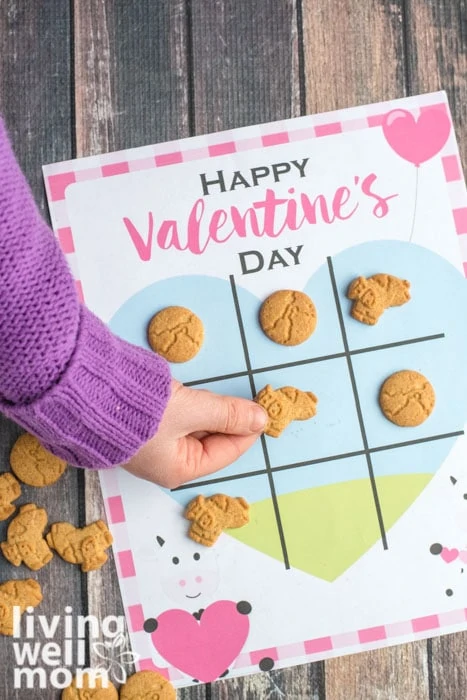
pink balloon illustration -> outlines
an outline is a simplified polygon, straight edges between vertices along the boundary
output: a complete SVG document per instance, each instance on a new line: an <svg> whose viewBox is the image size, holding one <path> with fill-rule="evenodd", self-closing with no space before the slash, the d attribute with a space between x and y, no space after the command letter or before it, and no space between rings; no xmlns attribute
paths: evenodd
<svg viewBox="0 0 467 700"><path fill-rule="evenodd" d="M393 110L386 115L383 122L383 133L389 145L397 154L417 167L422 163L432 158L441 151L448 139L451 127L450 119L444 110L434 108L422 111L416 121L412 113L401 109Z"/></svg>
<svg viewBox="0 0 467 700"><path fill-rule="evenodd" d="M409 240L412 240L415 222L418 191L418 173L420 165L434 157L442 150L448 139L451 128L450 118L444 109L434 108L428 108L421 111L417 120L412 113L402 109L393 110L384 116L382 127L384 136L391 149L402 158L416 166L415 198L414 211L411 232Z"/></svg>

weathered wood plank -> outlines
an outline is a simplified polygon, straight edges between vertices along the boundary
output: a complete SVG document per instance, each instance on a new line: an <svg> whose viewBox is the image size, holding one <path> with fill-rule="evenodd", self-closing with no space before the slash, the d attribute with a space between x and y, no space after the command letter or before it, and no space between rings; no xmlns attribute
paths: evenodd
<svg viewBox="0 0 467 700"><path fill-rule="evenodd" d="M467 123L467 0L406 0L407 31L409 90L413 94L442 89L446 90L450 104L459 143L464 170L467 166L467 141L465 134Z"/></svg>
<svg viewBox="0 0 467 700"><path fill-rule="evenodd" d="M432 651L432 693L429 700L455 700L466 695L467 683L467 632L462 632L433 639L431 643Z"/></svg>
<svg viewBox="0 0 467 700"><path fill-rule="evenodd" d="M76 143L77 155L83 156L185 137L189 135L188 89L186 40L187 22L183 0L153 2L146 0L136 3L129 3L122 0L106 4L99 0L75 0L74 25L75 37L75 75Z"/></svg>
<svg viewBox="0 0 467 700"><path fill-rule="evenodd" d="M337 658L326 662L326 700L406 700L428 700L429 694L428 656L425 642L414 642L414 643Z"/></svg>
<svg viewBox="0 0 467 700"><path fill-rule="evenodd" d="M311 700L321 700L325 698L324 675L324 664L314 663L286 669L247 676L241 679L219 681L212 685L211 692L212 700Z"/></svg>
<svg viewBox="0 0 467 700"><path fill-rule="evenodd" d="M248 0L201 0L191 4L194 123L195 133L205 133L300 115L300 103L298 87L297 42L296 9L294 0L257 0L253 3Z"/></svg>
<svg viewBox="0 0 467 700"><path fill-rule="evenodd" d="M68 4L58 0L25 4L7 0L0 4L0 108L10 132L15 151L42 212L46 211L41 164L71 157L71 109L69 83L70 79L70 14ZM44 599L36 612L46 617L49 622L54 615L61 615L61 622L53 640L58 643L63 652L65 635L63 625L66 606L70 605L75 613L79 613L81 605L81 575L78 568L64 562L57 556L43 569L35 574L24 566L16 569L1 556L0 561L0 581L16 578L34 578L41 583ZM48 511L49 523L63 519L78 525L80 505L77 471L70 468L55 485L40 490L25 486L17 505L34 502ZM0 676L0 698L31 700L40 696L52 699L60 697L60 691L55 691L47 684L48 690L39 690L39 680L35 678L35 689L26 690L26 679L22 679L22 688L14 688L14 669L16 665L12 638L0 637L0 656L3 670ZM0 471L8 470L10 449L22 430L9 421L0 417ZM5 539L8 521L0 524L0 540ZM48 641L42 633L37 632L33 641L43 643Z"/></svg>
<svg viewBox="0 0 467 700"><path fill-rule="evenodd" d="M306 108L308 113L316 113L405 96L404 40L402 30L403 7L402 0L385 1L371 0L364 2L325 0L303 0L303 25L306 95Z"/></svg>

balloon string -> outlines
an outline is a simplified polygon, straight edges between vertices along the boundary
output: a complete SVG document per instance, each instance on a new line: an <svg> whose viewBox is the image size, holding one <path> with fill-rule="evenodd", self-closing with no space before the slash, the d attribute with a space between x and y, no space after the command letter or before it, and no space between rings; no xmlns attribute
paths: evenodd
<svg viewBox="0 0 467 700"><path fill-rule="evenodd" d="M420 167L416 165L415 169L416 171L415 188L414 205L412 222L411 231L409 239L411 243L414 232L416 216L417 208L418 195L419 173Z"/></svg>

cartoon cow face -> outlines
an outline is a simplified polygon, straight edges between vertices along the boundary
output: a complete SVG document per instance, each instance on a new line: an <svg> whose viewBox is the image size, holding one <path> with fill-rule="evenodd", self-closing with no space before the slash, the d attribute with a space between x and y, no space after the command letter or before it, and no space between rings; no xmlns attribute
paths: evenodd
<svg viewBox="0 0 467 700"><path fill-rule="evenodd" d="M188 547L182 552L171 551L169 546L162 537L156 536L157 544L160 549L159 564L162 570L162 574L160 578L162 587L166 595L180 605L190 608L195 607L205 599L213 596L218 587L220 579L216 555L213 551L203 548L194 548Z"/></svg>

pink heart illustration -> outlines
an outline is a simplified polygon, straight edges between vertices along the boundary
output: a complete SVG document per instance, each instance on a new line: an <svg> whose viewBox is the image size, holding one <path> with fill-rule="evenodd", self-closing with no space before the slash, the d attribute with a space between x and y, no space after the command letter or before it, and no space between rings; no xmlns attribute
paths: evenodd
<svg viewBox="0 0 467 700"><path fill-rule="evenodd" d="M450 563L456 560L459 555L459 550L455 548L451 549L447 548L448 547L443 547L441 554L441 557L446 563Z"/></svg>
<svg viewBox="0 0 467 700"><path fill-rule="evenodd" d="M467 550L461 550L458 555L460 560L464 563L467 563Z"/></svg>
<svg viewBox="0 0 467 700"><path fill-rule="evenodd" d="M226 671L239 654L247 638L249 630L249 621L247 615L238 613L236 602L224 600L215 602L205 609L199 621L188 612L178 609L167 610L157 617L157 629L150 635L155 648L168 662L189 676L205 683L213 681Z"/></svg>
<svg viewBox="0 0 467 700"><path fill-rule="evenodd" d="M444 146L450 133L451 123L447 113L441 109L433 108L422 111L416 122L414 117L410 112L400 109L393 110L386 115L383 124L383 133L388 143L397 154L417 166L435 156Z"/></svg>

